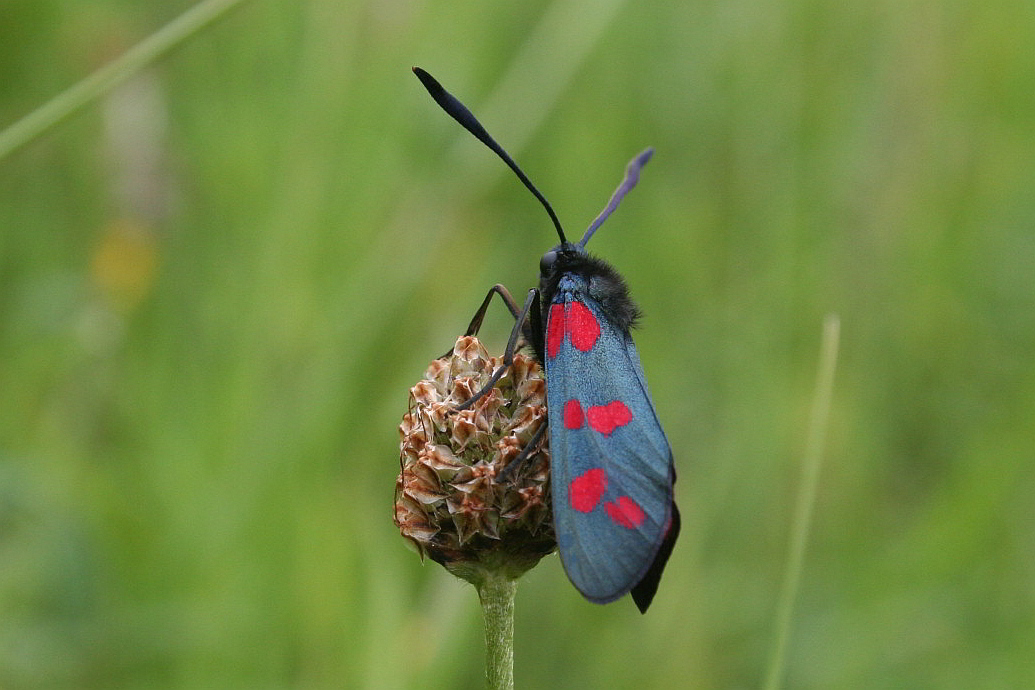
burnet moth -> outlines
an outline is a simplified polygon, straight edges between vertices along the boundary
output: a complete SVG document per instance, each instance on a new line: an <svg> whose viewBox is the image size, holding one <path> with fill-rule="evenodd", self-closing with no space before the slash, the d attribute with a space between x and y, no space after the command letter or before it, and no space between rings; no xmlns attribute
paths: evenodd
<svg viewBox="0 0 1035 690"><path fill-rule="evenodd" d="M639 315L623 279L611 265L586 253L585 244L638 180L639 173L654 151L648 148L629 163L622 182L578 243L568 242L553 208L507 153L484 129L471 112L426 72L415 66L413 71L438 104L473 135L497 154L547 210L561 241L541 257L539 287L531 289L521 308L502 285L492 287L471 322L466 335L475 334L494 293L501 297L516 320L502 362L489 384L460 407L466 407L490 390L511 365L520 334L531 345L546 371L548 423L550 438L553 519L562 564L571 582L586 599L603 605L630 593L641 612L648 610L681 527L673 496L674 470L671 450L656 414L630 331ZM536 438L506 468L505 473L513 471L540 439Z"/></svg>

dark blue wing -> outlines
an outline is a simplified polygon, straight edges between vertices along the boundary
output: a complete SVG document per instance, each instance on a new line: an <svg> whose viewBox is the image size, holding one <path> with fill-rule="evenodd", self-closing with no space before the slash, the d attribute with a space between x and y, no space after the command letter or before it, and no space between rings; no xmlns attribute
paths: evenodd
<svg viewBox="0 0 1035 690"><path fill-rule="evenodd" d="M637 352L629 334L610 323L597 302L586 293L583 282L577 279L556 293L547 318L546 363L554 521L561 559L570 580L586 598L602 604L625 595L645 577L657 557L673 515L672 482L672 454L650 398Z"/></svg>

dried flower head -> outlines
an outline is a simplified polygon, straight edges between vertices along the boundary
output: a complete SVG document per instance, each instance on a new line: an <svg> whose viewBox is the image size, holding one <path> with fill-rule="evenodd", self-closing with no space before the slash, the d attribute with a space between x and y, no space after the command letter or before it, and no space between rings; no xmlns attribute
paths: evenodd
<svg viewBox="0 0 1035 690"><path fill-rule="evenodd" d="M502 363L501 358L491 357L475 337L459 337L451 355L431 362L424 378L411 389L409 410L400 424L401 469L395 490L395 521L403 536L415 544L422 557L426 554L458 576L476 584L486 570L516 578L556 548L550 508L549 483L549 457L545 437L517 469L501 477L504 468L523 450L546 420L545 382L538 362L518 352L508 372L468 410L455 410L483 387Z"/></svg>

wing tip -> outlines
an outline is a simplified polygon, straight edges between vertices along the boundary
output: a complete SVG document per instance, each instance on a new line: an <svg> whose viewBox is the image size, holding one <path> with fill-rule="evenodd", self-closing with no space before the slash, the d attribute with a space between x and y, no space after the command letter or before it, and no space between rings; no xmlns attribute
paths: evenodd
<svg viewBox="0 0 1035 690"><path fill-rule="evenodd" d="M633 599L641 614L645 614L651 603L657 591L662 573L672 552L680 530L681 523L679 511L673 500L670 521L660 547L651 565L643 577L630 591Z"/></svg>

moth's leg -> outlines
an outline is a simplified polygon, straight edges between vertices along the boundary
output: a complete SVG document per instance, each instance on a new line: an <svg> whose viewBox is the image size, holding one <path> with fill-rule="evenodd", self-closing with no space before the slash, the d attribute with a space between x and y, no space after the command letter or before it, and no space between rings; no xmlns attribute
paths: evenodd
<svg viewBox="0 0 1035 690"><path fill-rule="evenodd" d="M511 475L520 468L539 444L548 427L548 420L544 419L542 423L533 436L517 456L514 457L500 473L496 478L500 481L505 481L509 479Z"/></svg>
<svg viewBox="0 0 1035 690"><path fill-rule="evenodd" d="M515 319L520 320L522 309L518 307L508 290L501 284L495 284L488 292L481 305L473 317L465 333L468 336L476 335L481 326L485 314L492 297L495 294L499 295Z"/></svg>
<svg viewBox="0 0 1035 690"><path fill-rule="evenodd" d="M494 294L499 296L504 302L510 312L516 320L519 316L521 311L510 294L506 287L501 284L496 284L489 290L480 306L473 316L464 336L475 336L480 328L486 312ZM453 347L439 358L441 359L451 356L453 352Z"/></svg>
<svg viewBox="0 0 1035 690"><path fill-rule="evenodd" d="M513 357L516 350L518 340L521 335L530 310L535 304L538 311L539 297L539 290L533 287L529 292L523 307L515 313L515 324L504 352L502 364L494 373L486 385L465 402L455 408L457 411L467 409L492 389L513 363ZM472 321L472 326L477 321L479 325L485 308L496 288L502 289L501 297L506 291L504 287L496 285L487 295L482 308ZM503 299L509 299L509 293Z"/></svg>

